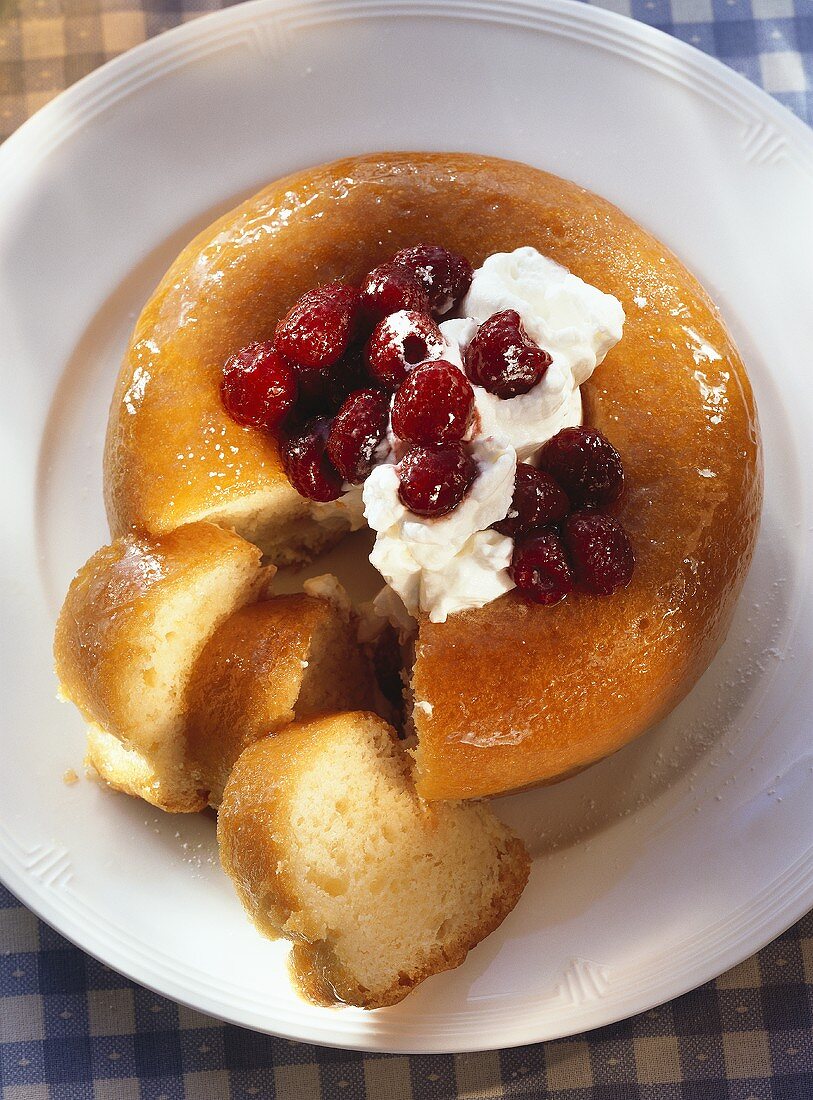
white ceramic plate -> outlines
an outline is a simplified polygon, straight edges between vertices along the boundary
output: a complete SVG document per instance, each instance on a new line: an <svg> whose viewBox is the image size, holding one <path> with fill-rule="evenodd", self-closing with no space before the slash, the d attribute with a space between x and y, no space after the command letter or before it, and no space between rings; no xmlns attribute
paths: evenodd
<svg viewBox="0 0 813 1100"><path fill-rule="evenodd" d="M640 24L568 2L259 2L223 11L154 40L100 70L46 107L0 149L1 466L4 483L0 867L4 880L26 904L83 948L160 993L240 1024L307 1041L388 1051L464 1051L532 1042L606 1024L678 995L741 960L783 930L813 904L811 508L813 389L810 382L813 137L798 121L720 64ZM78 714L56 701L49 649L53 623L71 574L107 537L101 494L101 449L107 407L118 362L137 312L175 253L199 228L264 182L298 167L354 152L403 148L480 151L523 160L575 179L609 197L668 243L716 296L750 367L762 419L767 470L766 508L758 551L728 642L699 686L667 722L614 758L561 786L500 801L498 809L526 836L536 856L530 884L514 915L458 971L427 982L401 1006L375 1014L308 1007L292 993L285 975L283 946L264 942L250 927L216 861L213 821L207 817L171 817L84 780L70 789L60 780L67 767L81 768L84 732Z"/></svg>

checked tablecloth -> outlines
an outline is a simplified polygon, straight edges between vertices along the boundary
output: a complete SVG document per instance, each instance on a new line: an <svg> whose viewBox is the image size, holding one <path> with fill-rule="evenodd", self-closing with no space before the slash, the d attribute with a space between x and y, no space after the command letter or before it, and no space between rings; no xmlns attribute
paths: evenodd
<svg viewBox="0 0 813 1100"><path fill-rule="evenodd" d="M3 1100L314 1100L450 1100L454 1098L550 1098L554 1100L813 1100L813 914L750 960L693 993L629 1021L579 1037L513 1050L461 1056L376 1056L324 1049L253 1034L182 1008L134 985L67 943L0 887L0 1089ZM159 32L221 6L216 0L0 0L0 140L54 95L113 56ZM761 86L806 121L813 122L813 0L602 0L603 6L651 24L715 56Z"/></svg>

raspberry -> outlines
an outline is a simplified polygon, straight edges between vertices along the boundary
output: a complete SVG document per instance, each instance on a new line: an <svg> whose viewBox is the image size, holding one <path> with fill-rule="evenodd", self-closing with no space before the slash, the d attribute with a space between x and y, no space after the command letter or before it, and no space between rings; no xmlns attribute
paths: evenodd
<svg viewBox="0 0 813 1100"><path fill-rule="evenodd" d="M476 465L461 443L433 446L412 446L406 453L400 463L400 476L399 497L404 506L416 514L425 517L439 517L453 510L464 498L477 474Z"/></svg>
<svg viewBox="0 0 813 1100"><path fill-rule="evenodd" d="M327 455L345 481L355 484L362 483L372 469L374 453L385 433L388 420L389 403L387 397L378 390L362 389L350 394L344 401L331 426L327 441Z"/></svg>
<svg viewBox="0 0 813 1100"><path fill-rule="evenodd" d="M369 273L363 282L361 290L363 306L368 318L376 322L392 313L404 310L412 310L422 313L429 313L429 299L421 283L405 268L393 263L384 263Z"/></svg>
<svg viewBox="0 0 813 1100"><path fill-rule="evenodd" d="M447 346L438 326L429 316L410 310L403 310L392 314L379 322L371 335L365 350L365 356L369 372L379 382L392 389L396 388L414 365L429 359L439 359Z"/></svg>
<svg viewBox="0 0 813 1100"><path fill-rule="evenodd" d="M473 271L470 263L463 256L437 245L420 244L400 250L393 258L392 262L407 269L422 285L428 296L431 309L435 316L443 316L459 304L471 285Z"/></svg>
<svg viewBox="0 0 813 1100"><path fill-rule="evenodd" d="M595 595L609 595L619 588L629 585L635 566L635 557L625 530L614 518L601 513L590 511L579 511L570 515L564 525L564 538L578 583L586 591Z"/></svg>
<svg viewBox="0 0 813 1100"><path fill-rule="evenodd" d="M566 492L575 508L587 505L606 507L619 497L623 489L624 475L621 457L602 433L595 429L584 426L577 426L562 430L544 444L538 456L538 466L552 475Z"/></svg>
<svg viewBox="0 0 813 1100"><path fill-rule="evenodd" d="M285 434L281 441L281 451L285 471L293 487L303 496L314 501L325 502L337 499L342 493L342 478L332 465L325 452L330 423L327 418L316 418L308 423Z"/></svg>
<svg viewBox="0 0 813 1100"><path fill-rule="evenodd" d="M473 382L501 398L508 399L528 392L540 382L552 361L548 353L535 345L528 336L516 310L506 310L493 315L480 326L467 349L465 359L466 373Z"/></svg>
<svg viewBox="0 0 813 1100"><path fill-rule="evenodd" d="M426 444L457 442L463 438L471 422L474 410L474 393L468 380L457 367L442 360L419 363L404 379L396 393L392 408L392 430L402 439L411 443Z"/></svg>
<svg viewBox="0 0 813 1100"><path fill-rule="evenodd" d="M516 538L536 527L543 527L560 522L569 512L569 502L565 493L550 475L526 463L518 463L516 470L514 493L507 517L491 526L503 535Z"/></svg>
<svg viewBox="0 0 813 1100"><path fill-rule="evenodd" d="M337 282L314 288L301 296L277 326L275 341L276 348L301 368L312 370L321 370L334 364L344 353L355 336L361 316L360 293L356 288Z"/></svg>
<svg viewBox="0 0 813 1100"><path fill-rule="evenodd" d="M573 575L561 539L554 529L544 529L516 544L509 573L520 593L538 604L550 606L563 600L573 588Z"/></svg>
<svg viewBox="0 0 813 1100"><path fill-rule="evenodd" d="M221 400L229 416L239 424L272 428L280 424L293 407L297 396L297 379L292 365L275 350L271 342L251 343L232 355L225 364L220 388Z"/></svg>

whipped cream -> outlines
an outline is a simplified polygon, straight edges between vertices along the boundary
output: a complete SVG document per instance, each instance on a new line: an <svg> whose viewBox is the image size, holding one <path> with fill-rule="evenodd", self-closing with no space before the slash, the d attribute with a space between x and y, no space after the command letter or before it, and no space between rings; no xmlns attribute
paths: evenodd
<svg viewBox="0 0 813 1100"><path fill-rule="evenodd" d="M398 497L397 441L391 440L386 461L374 468L362 487L365 518L377 533L370 559L413 616L425 611L432 622L442 622L455 611L482 606L515 587L508 573L514 541L488 528L509 513L517 461L533 461L541 445L563 428L583 422L579 388L622 335L624 313L619 300L598 290L534 249L527 247L490 256L474 274L472 285L460 308L464 316L440 324L446 345L443 357L462 369L464 352L480 324L498 311L516 309L531 339L550 354L553 360L540 383L527 393L505 400L473 385L477 412L468 447L479 472L467 496L451 513L435 519L418 517L403 506Z"/></svg>

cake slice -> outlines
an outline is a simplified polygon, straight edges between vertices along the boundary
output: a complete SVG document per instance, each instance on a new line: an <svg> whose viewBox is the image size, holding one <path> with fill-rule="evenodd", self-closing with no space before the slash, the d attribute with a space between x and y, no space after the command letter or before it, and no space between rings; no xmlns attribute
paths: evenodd
<svg viewBox="0 0 813 1100"><path fill-rule="evenodd" d="M275 732L294 721L325 711L350 710L372 706L374 697L371 671L356 642L356 630L349 604L299 594L279 596L241 609L222 623L208 640L193 670L188 691L187 739L191 758L213 807L219 806L231 768L245 748L261 737Z"/></svg>
<svg viewBox="0 0 813 1100"><path fill-rule="evenodd" d="M184 526L160 537L124 536L94 554L72 581L57 623L54 648L57 674L63 695L77 706L89 724L87 760L111 786L172 812L194 812L206 806L207 798L189 764L184 734L187 683L195 661L214 630L237 609L259 597L272 575L260 565L260 551L238 536L207 522Z"/></svg>
<svg viewBox="0 0 813 1100"><path fill-rule="evenodd" d="M277 735L254 743L241 755L226 786L217 824L221 860L252 920L266 936L293 939L292 970L302 993L318 1003L344 1003L371 1009L396 1004L428 976L459 966L471 949L497 927L516 904L529 875L529 857L523 844L483 804L425 803L415 794L411 758L387 724L371 713L356 712L332 715L288 727Z"/></svg>

